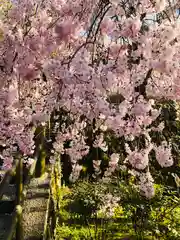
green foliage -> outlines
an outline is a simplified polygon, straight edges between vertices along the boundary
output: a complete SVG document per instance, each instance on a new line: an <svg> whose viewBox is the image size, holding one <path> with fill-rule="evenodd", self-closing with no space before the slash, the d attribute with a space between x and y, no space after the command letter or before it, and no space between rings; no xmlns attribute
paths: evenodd
<svg viewBox="0 0 180 240"><path fill-rule="evenodd" d="M71 215L67 212L69 211L66 211L66 206L68 206L70 202L71 198L71 193L69 188L65 186L62 186L59 192L60 201L59 206L60 204L60 210L59 214L61 219L64 221L68 220L69 219L69 215Z"/></svg>
<svg viewBox="0 0 180 240"><path fill-rule="evenodd" d="M59 236L58 239L61 240L65 240L63 239L70 240L81 240L90 239L91 236L94 237L94 233L93 233L92 228L90 233L88 227L73 227L65 225L61 225L63 226L58 226L57 229L57 235Z"/></svg>
<svg viewBox="0 0 180 240"><path fill-rule="evenodd" d="M57 235L62 239L99 239L97 240L123 239L126 237L129 239L149 239L178 240L180 237L180 201L176 191L171 190L162 185L155 185L156 195L153 199L147 200L139 195L133 185L133 179L129 177L129 183L126 181L122 181L118 186L113 183L106 185L101 182L97 183L93 183L82 181L76 184L72 189L66 188L62 188L61 209L60 213L61 219L61 223L57 228ZM98 211L103 204L103 194L105 195L110 192L121 196L121 200L114 210L114 215L109 219L95 214L96 210Z"/></svg>
<svg viewBox="0 0 180 240"><path fill-rule="evenodd" d="M74 185L71 191L71 196L70 194L71 202L70 200L68 207L67 205L67 210L73 215L77 215L77 214L84 217L90 217L97 212L104 203L104 196L111 191L110 187L106 184L100 184L96 182L81 181ZM67 198L66 197L62 200L67 202Z"/></svg>

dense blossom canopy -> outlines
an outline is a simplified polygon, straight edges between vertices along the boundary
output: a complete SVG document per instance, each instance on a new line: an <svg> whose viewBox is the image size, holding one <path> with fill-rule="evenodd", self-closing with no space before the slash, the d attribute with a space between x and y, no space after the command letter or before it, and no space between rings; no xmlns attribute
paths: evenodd
<svg viewBox="0 0 180 240"><path fill-rule="evenodd" d="M163 99L180 100L180 64L178 60L180 56L180 25L177 17L176 10L180 5L179 0L172 3L167 0L131 0L127 1L119 0L51 0L20 0L8 5L0 19L0 134L0 144L2 148L1 157L4 161L4 168L10 168L16 151L20 151L25 156L31 156L34 151L34 127L48 121L53 111L62 108L70 112L76 121L73 125L57 134L54 149L61 154L64 150L62 143L68 139L72 139L72 146L66 150L72 159L74 175L78 177L81 167L75 163L87 153L89 148L86 144L83 131L88 123L96 119L96 128L100 128L102 133L98 136L94 144L106 151L106 145L103 138L103 133L110 129L118 136L123 136L129 141L140 135L144 135L146 139L145 149L137 149L133 150L126 144L127 157L124 162L129 162L134 168L141 170L147 168L149 162L148 155L151 150L155 150L157 160L162 167L172 165L171 144L163 141L162 146L156 146L151 143L150 131L163 131L163 123L156 129L151 126L162 110L155 108L155 101ZM153 191L146 190L153 184L149 171L140 177L145 195L153 195ZM117 154L110 158L117 164ZM80 120L83 115L85 120Z"/></svg>

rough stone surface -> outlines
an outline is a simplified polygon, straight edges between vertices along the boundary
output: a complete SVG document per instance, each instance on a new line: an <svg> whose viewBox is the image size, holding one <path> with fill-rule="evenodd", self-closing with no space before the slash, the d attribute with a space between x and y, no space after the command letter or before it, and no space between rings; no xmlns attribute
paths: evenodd
<svg viewBox="0 0 180 240"><path fill-rule="evenodd" d="M5 240L7 235L8 230L9 232L9 227L11 226L12 220L12 215L10 214L5 214L1 215L0 213L0 240Z"/></svg>
<svg viewBox="0 0 180 240"><path fill-rule="evenodd" d="M49 179L48 174L46 174L42 177L44 178L32 179L26 190L26 197L24 202L23 217L24 239L26 240L34 238L35 239L42 237L44 228L44 224L46 212L47 203L49 194Z"/></svg>

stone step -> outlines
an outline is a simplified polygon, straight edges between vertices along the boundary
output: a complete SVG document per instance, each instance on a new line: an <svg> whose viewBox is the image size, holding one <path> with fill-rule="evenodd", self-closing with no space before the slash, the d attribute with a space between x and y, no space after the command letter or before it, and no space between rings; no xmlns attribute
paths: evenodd
<svg viewBox="0 0 180 240"><path fill-rule="evenodd" d="M23 222L24 236L24 240L37 239L42 239L44 229L44 225L46 212L47 205L49 194L49 178L47 174L42 178L37 179L33 179L29 182L31 183L26 187L25 192L26 190L26 195L24 203L23 214Z"/></svg>
<svg viewBox="0 0 180 240"><path fill-rule="evenodd" d="M0 187L0 198L1 200L3 196L5 191L6 191L9 185L9 183L11 179L11 172L9 171L7 171L4 175L2 179L1 178Z"/></svg>
<svg viewBox="0 0 180 240"><path fill-rule="evenodd" d="M13 211L15 207L15 201L1 200L0 203L0 213L1 215L6 214L12 214Z"/></svg>
<svg viewBox="0 0 180 240"><path fill-rule="evenodd" d="M6 240L7 236L7 235L12 224L12 219L13 221L12 214L0 214L0 240Z"/></svg>
<svg viewBox="0 0 180 240"><path fill-rule="evenodd" d="M3 200L9 200L12 201L10 200L15 200L16 196L16 185L14 184L11 184L7 185L4 189L2 199Z"/></svg>

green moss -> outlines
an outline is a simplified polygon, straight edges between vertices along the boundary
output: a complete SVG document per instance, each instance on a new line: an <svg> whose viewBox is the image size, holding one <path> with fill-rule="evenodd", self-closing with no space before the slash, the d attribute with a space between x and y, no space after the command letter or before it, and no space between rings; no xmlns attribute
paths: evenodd
<svg viewBox="0 0 180 240"><path fill-rule="evenodd" d="M43 149L42 151L41 149L39 157L36 164L35 175L35 177L40 177L45 173L46 159L46 153Z"/></svg>

